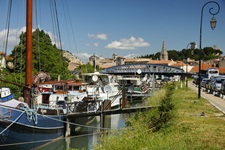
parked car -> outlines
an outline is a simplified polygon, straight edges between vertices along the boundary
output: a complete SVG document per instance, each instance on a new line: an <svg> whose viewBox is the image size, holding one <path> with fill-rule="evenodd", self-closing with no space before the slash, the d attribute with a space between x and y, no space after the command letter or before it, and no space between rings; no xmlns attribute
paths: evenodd
<svg viewBox="0 0 225 150"><path fill-rule="evenodd" d="M221 85L220 94L220 98L221 96L223 100L225 93L225 81L223 81Z"/></svg>
<svg viewBox="0 0 225 150"><path fill-rule="evenodd" d="M195 75L192 75L193 79L192 83L196 85L197 87L199 84L199 76L197 74L193 74ZM202 74L200 75L201 79L200 77L201 81L200 82L205 78L207 78L207 74ZM200 84L201 86L201 83Z"/></svg>
<svg viewBox="0 0 225 150"><path fill-rule="evenodd" d="M209 94L210 84L210 79L206 82L205 83L204 87L205 85L205 92L208 92Z"/></svg>
<svg viewBox="0 0 225 150"><path fill-rule="evenodd" d="M210 79L210 81L208 85L208 91L209 93L213 93L213 85L217 77L218 78L221 76L212 76Z"/></svg>
<svg viewBox="0 0 225 150"><path fill-rule="evenodd" d="M203 78L201 82L201 87L205 89L202 90L206 90L206 86L210 81L211 80L207 78Z"/></svg>
<svg viewBox="0 0 225 150"><path fill-rule="evenodd" d="M218 94L219 95L221 88L222 82L225 81L225 77L220 76L222 77L218 76L216 77L214 77L214 78L211 85L211 91L213 94L214 95Z"/></svg>
<svg viewBox="0 0 225 150"><path fill-rule="evenodd" d="M199 80L198 76L194 76L192 83L196 86L198 85L199 81Z"/></svg>

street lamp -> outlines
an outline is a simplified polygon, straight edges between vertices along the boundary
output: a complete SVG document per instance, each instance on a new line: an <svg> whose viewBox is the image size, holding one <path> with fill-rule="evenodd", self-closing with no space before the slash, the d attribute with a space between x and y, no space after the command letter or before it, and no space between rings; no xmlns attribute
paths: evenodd
<svg viewBox="0 0 225 150"><path fill-rule="evenodd" d="M209 13L213 16L210 22L210 23L212 30L214 30L216 26L217 21L216 20L214 17L214 15L218 14L220 10L220 7L218 3L214 1L210 1L206 3L205 3L202 8L201 13L200 28L200 37L199 52L199 76L198 91L198 99L200 99L201 95L201 54L202 48L201 46L202 42L201 44L202 40L202 23L203 13L204 7L208 4L213 3L217 5L218 10L214 13L212 11L213 7L212 6L209 10Z"/></svg>
<svg viewBox="0 0 225 150"><path fill-rule="evenodd" d="M188 55L186 53L186 89L188 86L188 75L187 77L188 67L187 69L188 65L187 63ZM188 50L188 47L191 43L192 45L192 42L187 45L187 49L185 50Z"/></svg>

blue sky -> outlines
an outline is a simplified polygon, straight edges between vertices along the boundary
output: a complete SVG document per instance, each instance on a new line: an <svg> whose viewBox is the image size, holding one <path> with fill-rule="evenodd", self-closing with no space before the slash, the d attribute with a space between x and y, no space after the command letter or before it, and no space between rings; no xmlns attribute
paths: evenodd
<svg viewBox="0 0 225 150"><path fill-rule="evenodd" d="M209 0L56 0L57 10L59 22L62 45L63 49L67 50L85 62L90 56L94 54L108 58L111 58L113 53L117 53L119 56L132 57L150 54L154 54L162 50L162 43L166 40L166 50L179 50L187 48L188 43L192 42L196 42L199 48L200 30L200 16L202 7ZM210 7L214 7L213 11L217 10L216 5L212 4L206 5L203 12L202 39L202 47L206 47L215 45L225 53L225 0L214 0L220 4L220 12L215 16L217 23L215 30L211 30L209 23L212 16L209 12ZM18 44L18 36L25 28L25 0L13 0L10 27L10 35L7 53L9 54L14 45ZM52 37L54 37L54 30L52 23L49 0L38 0L38 24L34 16L33 28L39 27L47 32ZM0 50L5 51L3 46L6 24L6 8L7 0L0 0Z"/></svg>

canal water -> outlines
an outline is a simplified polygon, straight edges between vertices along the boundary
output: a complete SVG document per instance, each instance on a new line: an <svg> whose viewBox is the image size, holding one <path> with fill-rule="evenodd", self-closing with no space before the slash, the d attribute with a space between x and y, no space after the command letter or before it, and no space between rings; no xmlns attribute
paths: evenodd
<svg viewBox="0 0 225 150"><path fill-rule="evenodd" d="M98 143L98 140L100 136L100 120L99 116L98 116L94 118L93 122L86 127L82 127L80 130L75 133L75 135L71 135L70 137L61 139L54 142L46 146L41 148L40 150L65 150L70 148L77 149L82 149L91 150L96 143ZM125 127L126 118L129 116L125 114L117 114L115 115L111 115L111 119L110 120L110 116L106 116L106 127L105 125L106 130L120 129Z"/></svg>
<svg viewBox="0 0 225 150"><path fill-rule="evenodd" d="M79 149L91 150L95 144L96 144L99 142L100 132L100 117L98 116L96 117L95 117L92 123L87 126L83 127L73 135L69 136L71 137L61 139L46 146L41 148L40 150L65 150L70 148L73 149ZM126 121L130 114L114 114L116 115L112 115L106 116L105 121L105 126L106 130L118 130L124 128L126 125ZM139 101L133 102L132 107L139 105L143 102L140 99Z"/></svg>
<svg viewBox="0 0 225 150"><path fill-rule="evenodd" d="M96 116L91 123L86 126L83 126L73 134L69 137L65 138L64 137L53 142L40 146L42 147L37 150L58 150L75 149L79 149L92 150L94 145L98 143L99 142L100 132L101 132L100 125L100 116ZM114 115L109 115L105 116L105 130L120 130L125 127L126 127L126 120L133 114L116 114ZM23 150L25 149L21 149L21 147L17 145L13 145L11 146L2 148L5 150L15 150L13 149L19 150ZM137 107L141 105L142 105L143 100L138 100L136 99L131 105L130 103L130 107Z"/></svg>

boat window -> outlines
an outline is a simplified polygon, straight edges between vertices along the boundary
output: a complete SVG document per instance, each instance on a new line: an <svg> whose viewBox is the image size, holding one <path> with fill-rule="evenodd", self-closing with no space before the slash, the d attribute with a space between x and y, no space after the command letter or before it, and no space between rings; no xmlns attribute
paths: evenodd
<svg viewBox="0 0 225 150"><path fill-rule="evenodd" d="M78 86L74 86L74 89L73 90L77 91L81 88Z"/></svg>
<svg viewBox="0 0 225 150"><path fill-rule="evenodd" d="M102 78L103 83L108 83L108 78L104 76L100 77Z"/></svg>
<svg viewBox="0 0 225 150"><path fill-rule="evenodd" d="M92 80L92 76L85 76L84 80L86 80L84 81L90 83L93 82Z"/></svg>
<svg viewBox="0 0 225 150"><path fill-rule="evenodd" d="M219 72L216 70L214 71L209 71L210 74L217 74Z"/></svg>

